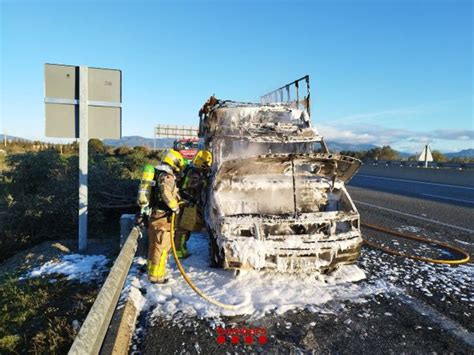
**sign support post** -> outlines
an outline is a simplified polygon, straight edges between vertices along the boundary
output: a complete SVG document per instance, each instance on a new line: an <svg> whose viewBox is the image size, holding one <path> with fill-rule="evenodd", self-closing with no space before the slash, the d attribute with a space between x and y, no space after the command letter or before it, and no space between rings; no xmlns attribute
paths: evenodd
<svg viewBox="0 0 474 355"><path fill-rule="evenodd" d="M87 250L88 224L88 142L89 138L101 139L108 138L116 139L121 138L122 124L122 74L120 70L114 69L100 68L54 64L45 64L45 100L46 136L50 137L71 138L79 139L79 188L78 241L79 251L83 252Z"/></svg>
<svg viewBox="0 0 474 355"><path fill-rule="evenodd" d="M88 67L80 66L79 71L79 143L79 226L78 230L79 246L79 251L84 251L87 249L88 205L88 123Z"/></svg>

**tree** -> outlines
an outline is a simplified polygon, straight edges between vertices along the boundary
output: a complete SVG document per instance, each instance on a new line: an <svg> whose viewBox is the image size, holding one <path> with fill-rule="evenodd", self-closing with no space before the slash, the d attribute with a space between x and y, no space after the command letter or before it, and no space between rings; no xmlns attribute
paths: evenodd
<svg viewBox="0 0 474 355"><path fill-rule="evenodd" d="M126 146L119 146L121 147L117 147L114 151L114 154L120 156L124 156L131 153L132 149Z"/></svg>
<svg viewBox="0 0 474 355"><path fill-rule="evenodd" d="M398 152L394 150L389 146L384 146L380 149L379 154L379 160L399 160L400 158L400 156Z"/></svg>
<svg viewBox="0 0 474 355"><path fill-rule="evenodd" d="M91 154L105 154L107 151L107 149L103 142L98 139L90 139L88 145L90 155Z"/></svg>
<svg viewBox="0 0 474 355"><path fill-rule="evenodd" d="M438 150L433 150L432 152L433 160L436 162L446 162L448 159Z"/></svg>
<svg viewBox="0 0 474 355"><path fill-rule="evenodd" d="M48 238L52 238L65 234L73 233L77 225L77 209L78 201L77 186L78 172L77 159L62 157L54 148L37 152L31 152L8 156L7 161L9 169L7 178L9 182L4 187L3 203L7 208L1 221L2 225L0 232L0 248L4 252L1 257L5 257L19 246L32 243L37 243Z"/></svg>
<svg viewBox="0 0 474 355"><path fill-rule="evenodd" d="M7 167L2 173L5 177L0 190L0 226L0 250L2 250L0 261L23 247L49 239L69 237L75 237L77 233L78 205L78 155L60 155L56 149L48 149L36 152L30 152L8 156L6 160ZM139 149L125 156L111 156L100 153L102 145L94 142L89 167L89 217L90 235L97 235L118 227L119 216L123 213L133 213L137 210L135 201L141 169L148 160Z"/></svg>

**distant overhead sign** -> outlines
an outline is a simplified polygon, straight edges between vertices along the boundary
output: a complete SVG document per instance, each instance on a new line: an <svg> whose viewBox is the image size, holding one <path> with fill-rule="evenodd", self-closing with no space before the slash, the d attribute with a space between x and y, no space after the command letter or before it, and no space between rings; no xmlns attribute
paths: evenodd
<svg viewBox="0 0 474 355"><path fill-rule="evenodd" d="M189 126L167 125L157 125L155 128L155 132L154 136L157 138L198 138L198 128L194 126Z"/></svg>
<svg viewBox="0 0 474 355"><path fill-rule="evenodd" d="M50 137L73 138L79 138L79 103L80 89L79 66L45 64L45 104L46 126L46 136ZM122 103L122 75L120 70L95 68L88 68L87 81L82 81L87 83L87 116L88 138L97 138L102 139L107 138L116 139L121 138Z"/></svg>

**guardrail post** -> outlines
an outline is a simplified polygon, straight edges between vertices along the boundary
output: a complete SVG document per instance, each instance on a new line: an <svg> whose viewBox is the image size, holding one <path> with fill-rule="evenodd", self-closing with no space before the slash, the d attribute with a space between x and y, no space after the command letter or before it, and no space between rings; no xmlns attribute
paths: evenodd
<svg viewBox="0 0 474 355"><path fill-rule="evenodd" d="M120 248L122 248L127 238L132 230L134 226L134 215L132 214L123 214L120 219Z"/></svg>

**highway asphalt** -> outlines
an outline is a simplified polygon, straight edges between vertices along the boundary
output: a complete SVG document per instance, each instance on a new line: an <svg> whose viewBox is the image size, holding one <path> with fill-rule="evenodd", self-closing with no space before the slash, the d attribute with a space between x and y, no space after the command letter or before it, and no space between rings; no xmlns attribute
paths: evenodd
<svg viewBox="0 0 474 355"><path fill-rule="evenodd" d="M363 301L330 301L323 312L313 312L306 310L288 312L282 315L270 314L257 320L247 316L221 319L222 323L231 328L246 327L265 327L269 336L268 344L218 344L216 331L210 320L195 318L179 321L161 318L150 321L147 315L142 315L142 324L149 324L140 338L136 338L135 349L144 354L173 353L335 353L343 354L364 353L376 354L387 353L474 353L474 326L472 322L474 300L472 278L473 268L472 263L458 267L425 263L386 254L378 250L364 246L358 264L367 273L367 279L359 283L368 286L381 281L387 285L387 292L369 296ZM361 221L450 243L466 250L473 256L474 220L474 189L459 188L437 184L389 180L363 176L356 176L347 187L361 215ZM395 240L382 233L362 228L364 237L416 255L453 258L457 256L444 253L429 246Z"/></svg>
<svg viewBox="0 0 474 355"><path fill-rule="evenodd" d="M436 183L394 178L369 175L359 173L349 182L349 186L359 187L374 190L415 197L419 199L440 201L451 204L472 207L474 208L474 187L468 187L449 184L449 180L445 183Z"/></svg>
<svg viewBox="0 0 474 355"><path fill-rule="evenodd" d="M400 218L405 217L404 223L416 223L425 227L429 226L432 230L444 230L447 228L450 232L459 231L469 233L474 231L474 208L466 206L408 196L352 186L348 186L349 193L360 212L362 221L368 221L373 219L376 215L387 216L381 220L376 219L378 223L395 229L401 221Z"/></svg>

